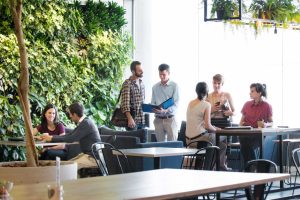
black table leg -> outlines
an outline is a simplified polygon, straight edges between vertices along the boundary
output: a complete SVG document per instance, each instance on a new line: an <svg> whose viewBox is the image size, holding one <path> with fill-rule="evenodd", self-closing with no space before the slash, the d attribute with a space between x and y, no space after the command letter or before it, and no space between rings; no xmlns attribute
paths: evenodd
<svg viewBox="0 0 300 200"><path fill-rule="evenodd" d="M282 135L277 136L279 137L279 163L280 173L283 173L283 152L282 152L283 150L282 145L283 147ZM280 188L284 188L284 181L280 181ZM288 157L287 159L289 159Z"/></svg>
<svg viewBox="0 0 300 200"><path fill-rule="evenodd" d="M154 169L160 169L161 164L160 163L160 157L154 157Z"/></svg>
<svg viewBox="0 0 300 200"><path fill-rule="evenodd" d="M216 156L217 160L216 161L216 171L219 171L220 169L220 155L219 151L217 151ZM216 134L216 146L219 146L220 142L220 135L218 134ZM216 193L216 199L219 200L220 198L220 193Z"/></svg>
<svg viewBox="0 0 300 200"><path fill-rule="evenodd" d="M220 169L220 155L219 151L217 151L216 158L217 158L216 163L216 171L219 171ZM219 146L220 144L220 135L216 134L216 146Z"/></svg>
<svg viewBox="0 0 300 200"><path fill-rule="evenodd" d="M259 158L262 159L263 159L263 152L264 154L263 146L264 138L262 134L261 134L257 137L259 137L259 149L260 147L259 152Z"/></svg>

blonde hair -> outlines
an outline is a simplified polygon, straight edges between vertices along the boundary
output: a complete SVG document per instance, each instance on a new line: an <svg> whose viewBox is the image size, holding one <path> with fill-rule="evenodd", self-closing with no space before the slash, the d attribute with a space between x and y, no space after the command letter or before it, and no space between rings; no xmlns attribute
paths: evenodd
<svg viewBox="0 0 300 200"><path fill-rule="evenodd" d="M213 76L213 80L216 81L221 82L223 85L224 81L224 77L220 74L217 74Z"/></svg>

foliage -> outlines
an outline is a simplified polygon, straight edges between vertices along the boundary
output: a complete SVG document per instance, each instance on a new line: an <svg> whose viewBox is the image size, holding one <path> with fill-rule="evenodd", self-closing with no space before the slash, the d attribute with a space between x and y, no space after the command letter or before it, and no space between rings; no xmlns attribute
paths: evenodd
<svg viewBox="0 0 300 200"><path fill-rule="evenodd" d="M293 0L253 0L249 8L249 12L251 12L255 18L264 19L274 20L280 22L292 21L295 15L297 15L297 9L295 5L293 4Z"/></svg>
<svg viewBox="0 0 300 200"><path fill-rule="evenodd" d="M87 109L87 114L91 116L97 124L108 124L111 112L114 107L116 99L122 79L124 67L129 63L132 46L131 37L126 33L122 32L122 28L126 22L124 16L125 12L123 8L114 3L93 3L89 1L86 7L80 6L78 2L74 4L68 4L64 1L58 0L25 0L23 4L23 26L28 54L30 75L30 93L31 115L34 126L40 122L41 112L45 105L50 102L55 104L59 108L60 119L69 126L70 122L64 111L69 104L75 101L81 101ZM4 2L0 1L0 140L8 137L24 135L24 124L17 94L17 80L19 76L19 61L18 48L16 44L16 38L13 32L13 24L11 15ZM19 160L24 160L24 149L0 146L0 161ZM86 16L93 16L92 20Z"/></svg>
<svg viewBox="0 0 300 200"><path fill-rule="evenodd" d="M216 13L217 15L217 19L228 19L232 17L235 17L239 15L239 9L238 2L233 0L213 0L212 8L211 10L211 14L213 17Z"/></svg>
<svg viewBox="0 0 300 200"><path fill-rule="evenodd" d="M84 21L89 23L86 23L85 29L81 29L82 33L82 34L91 33L95 33L99 31L99 27L101 27L101 29L105 31L109 30L116 31L121 31L123 26L127 23L124 16L126 11L115 2L111 2L105 3L100 1L96 3L92 0L88 0L85 6L80 5L80 4L79 0L74 3L74 8L76 8L82 11L82 16Z"/></svg>

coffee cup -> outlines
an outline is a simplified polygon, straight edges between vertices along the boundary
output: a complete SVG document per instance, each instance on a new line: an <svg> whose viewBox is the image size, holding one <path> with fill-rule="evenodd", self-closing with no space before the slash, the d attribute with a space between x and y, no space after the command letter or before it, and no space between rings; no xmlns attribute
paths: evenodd
<svg viewBox="0 0 300 200"><path fill-rule="evenodd" d="M259 120L261 121L257 121L257 127L260 128L264 128L264 120Z"/></svg>

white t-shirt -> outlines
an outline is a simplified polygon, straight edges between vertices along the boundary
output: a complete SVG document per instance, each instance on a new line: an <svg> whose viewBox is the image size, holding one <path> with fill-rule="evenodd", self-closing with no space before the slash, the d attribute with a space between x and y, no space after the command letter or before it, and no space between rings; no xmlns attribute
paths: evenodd
<svg viewBox="0 0 300 200"><path fill-rule="evenodd" d="M205 126L205 124L204 113L207 108L211 106L210 103L204 100L200 100L197 104L190 105L192 104L190 103L187 109L186 118L186 136L190 138L192 138L206 131Z"/></svg>

